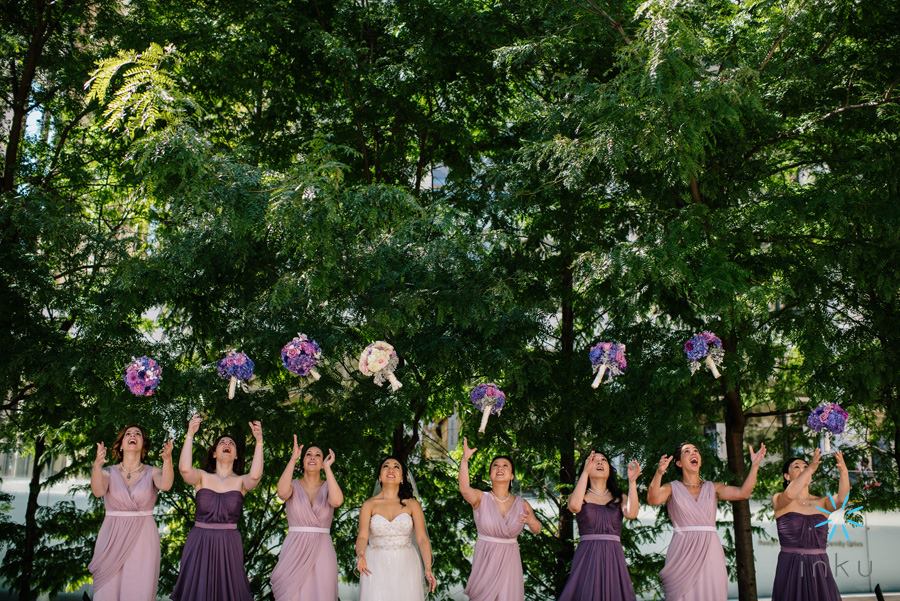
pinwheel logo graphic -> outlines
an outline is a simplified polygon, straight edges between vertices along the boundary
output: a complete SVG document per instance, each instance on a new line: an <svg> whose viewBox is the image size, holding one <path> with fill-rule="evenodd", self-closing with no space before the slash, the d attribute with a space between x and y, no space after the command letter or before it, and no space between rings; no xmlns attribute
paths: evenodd
<svg viewBox="0 0 900 601"><path fill-rule="evenodd" d="M849 496L845 497L840 507L838 507L833 496L829 493L828 497L831 503L831 506L837 509L830 511L817 505L818 510L827 515L827 519L817 524L815 527L828 526L829 530L827 540L831 540L838 526L842 529L846 541L850 540L849 532L846 525L849 524L853 527L859 527L863 526L863 522L852 518L861 518L861 515L853 516L862 510L863 506L858 506L851 509L847 509L847 505Z"/></svg>

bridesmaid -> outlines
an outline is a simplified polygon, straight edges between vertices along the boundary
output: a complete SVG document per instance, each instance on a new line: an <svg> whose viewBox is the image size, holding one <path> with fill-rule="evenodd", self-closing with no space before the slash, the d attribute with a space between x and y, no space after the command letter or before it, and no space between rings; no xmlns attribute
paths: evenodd
<svg viewBox="0 0 900 601"><path fill-rule="evenodd" d="M662 456L648 491L648 504L653 505L666 504L675 530L668 549L665 566L660 574L667 601L725 601L727 597L727 575L724 553L716 528L717 501L736 501L749 499L756 483L759 466L767 450L762 443L757 453L750 447L751 467L745 480L740 487L702 480L700 474L701 456L697 447L690 443L681 443L677 452L676 467L682 472L682 478L662 485L661 480L673 458L667 455Z"/></svg>
<svg viewBox="0 0 900 601"><path fill-rule="evenodd" d="M584 465L582 473L568 502L568 509L576 514L580 540L573 559L572 571L559 601L635 601L636 597L627 568L620 538L623 518L635 519L640 511L636 482L641 472L639 463L633 460L628 465L628 477L629 487L627 497L620 489L615 468L610 464L605 454L591 451Z"/></svg>
<svg viewBox="0 0 900 601"><path fill-rule="evenodd" d="M822 514L817 510L816 506L829 507L830 498L810 495L809 487L812 478L820 465L821 451L816 448L810 464L800 458L790 458L783 464L784 492L773 495L773 502L781 549L779 553L771 601L840 601L841 599L825 550L828 529L815 526L822 521ZM839 474L838 494L831 509L839 508L850 493L849 474L842 453L836 452L835 458Z"/></svg>
<svg viewBox="0 0 900 601"><path fill-rule="evenodd" d="M91 473L91 489L95 497L103 498L106 511L88 570L93 574L94 600L99 601L155 601L160 567L160 539L153 513L158 491L169 491L174 481L174 472L172 464L172 441L166 441L161 452L162 468L156 468L145 464L148 440L144 431L139 425L128 425L119 432L112 447L113 458L118 462L108 470L102 468L107 458L106 448L103 442L98 443Z"/></svg>
<svg viewBox="0 0 900 601"><path fill-rule="evenodd" d="M491 492L485 492L471 487L469 476L469 460L477 450L468 446L467 439L463 440L463 454L458 477L460 493L473 508L478 535L476 542L471 573L465 589L470 601L524 601L524 578L517 538L526 525L535 535L541 531L541 525L527 501L510 493L510 485L514 477L514 466L511 458L504 456L495 456L490 465Z"/></svg>
<svg viewBox="0 0 900 601"><path fill-rule="evenodd" d="M192 466L193 438L200 426L202 419L196 414L190 419L179 461L179 470L185 482L196 489L196 521L188 536L181 558L179 576L171 597L174 601L250 601L252 597L245 569L241 535L237 530L237 523L241 516L244 494L259 485L263 470L263 434L260 420L249 423L256 444L249 474L241 475L243 464L235 439L229 436L220 436L207 455L207 463L202 471Z"/></svg>
<svg viewBox="0 0 900 601"><path fill-rule="evenodd" d="M300 457L303 449L294 434L292 455L278 482L277 495L285 501L289 530L281 549L278 562L271 576L272 590L276 601L335 601L338 597L338 577L336 553L329 534L335 508L343 504L344 496L332 472L335 455L331 448L326 458L319 447L311 446L303 456L303 478L293 479L296 462ZM324 483L320 475L323 469L325 474Z"/></svg>

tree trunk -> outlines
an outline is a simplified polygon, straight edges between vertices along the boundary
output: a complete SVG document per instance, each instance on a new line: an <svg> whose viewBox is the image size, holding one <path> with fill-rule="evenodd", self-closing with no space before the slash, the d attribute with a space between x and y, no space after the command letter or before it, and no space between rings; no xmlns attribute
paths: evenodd
<svg viewBox="0 0 900 601"><path fill-rule="evenodd" d="M748 500L732 502L734 536L737 568L737 581L740 601L757 601L758 596L756 583L754 554L751 527L751 514ZM746 420L743 410L740 392L736 378L729 377L725 394L725 421L726 431L725 438L728 468L740 484L744 480L746 473L743 451ZM732 334L722 343L727 353L734 353L737 349L736 337Z"/></svg>
<svg viewBox="0 0 900 601"><path fill-rule="evenodd" d="M561 381L570 385L573 380L570 376L575 343L574 328L573 288L573 276L571 260L565 256L562 276L561 327ZM558 477L561 484L569 484L575 480L575 450L573 413L570 403L563 401L561 405L561 437L559 441L560 461ZM560 512L559 523L559 546L554 577L556 596L560 594L564 586L570 563L574 554L574 537L573 516L562 504Z"/></svg>
<svg viewBox="0 0 900 601"><path fill-rule="evenodd" d="M19 578L18 593L18 601L34 601L36 595L32 587L35 549L39 541L39 532L36 519L38 504L38 498L41 488L40 477L44 461L44 456L46 448L46 442L42 435L35 440L34 451L34 459L25 516L25 533L21 558L21 570Z"/></svg>
<svg viewBox="0 0 900 601"><path fill-rule="evenodd" d="M5 152L3 175L0 181L0 193L6 193L14 190L16 173L18 169L18 153L21 141L23 137L29 99L38 63L42 54L48 23L46 17L46 7L44 2L40 2L35 6L34 15L36 20L23 62L21 75L19 79L13 82L12 113Z"/></svg>

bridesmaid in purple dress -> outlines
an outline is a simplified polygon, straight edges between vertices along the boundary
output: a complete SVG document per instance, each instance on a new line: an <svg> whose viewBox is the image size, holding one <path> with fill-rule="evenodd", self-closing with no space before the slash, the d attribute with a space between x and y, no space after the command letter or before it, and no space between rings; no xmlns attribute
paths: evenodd
<svg viewBox="0 0 900 601"><path fill-rule="evenodd" d="M829 498L810 495L809 489L810 481L820 465L821 451L816 449L809 464L801 458L789 458L783 467L784 491L773 496L773 502L781 549L779 554L771 601L840 601L841 597L831 570L825 549L828 528L815 526L824 520L816 506L835 509L843 504L850 491L849 474L841 452L835 454L839 475L838 493L833 507Z"/></svg>
<svg viewBox="0 0 900 601"><path fill-rule="evenodd" d="M277 495L285 501L289 530L281 549L278 562L271 576L272 590L276 601L335 601L338 596L338 577L336 553L330 536L330 529L335 509L343 503L343 494L331 470L336 455L330 448L326 458L319 447L313 446L309 447L303 457L303 478L293 479L296 462L300 457L303 448L294 434L292 455L278 483ZM325 481L320 477L324 469Z"/></svg>
<svg viewBox="0 0 900 601"><path fill-rule="evenodd" d="M464 438L462 459L459 474L459 490L466 501L473 507L478 536L476 542L471 573L465 589L470 601L524 601L524 578L517 538L526 525L535 535L541 531L541 525L527 501L510 493L510 485L514 477L514 466L510 457L496 456L490 464L491 491L485 492L471 487L469 476L469 459L477 450L468 446L467 439Z"/></svg>
<svg viewBox="0 0 900 601"><path fill-rule="evenodd" d="M147 438L143 429L137 425L128 425L120 431L112 447L113 457L118 463L107 470L103 469L106 458L106 448L103 442L98 443L91 473L91 490L96 497L103 498L106 512L98 537L89 569L93 576L94 600L99 601L155 601L160 565L160 541L157 525L153 517L158 491L169 491L174 481L174 472L172 464L172 441L166 441L161 453L162 469L144 464L147 454Z"/></svg>
<svg viewBox="0 0 900 601"><path fill-rule="evenodd" d="M631 461L628 466L629 489L627 496L622 492L617 479L617 472L603 453L592 451L586 461L581 475L568 501L568 509L576 514L580 540L573 559L572 572L560 597L560 601L635 601L636 597L627 568L620 538L623 518L633 519L637 517L639 509L636 481L642 470L637 461Z"/></svg>
<svg viewBox="0 0 900 601"><path fill-rule="evenodd" d="M648 503L652 505L666 504L675 530L667 552L666 563L660 574L667 601L725 601L727 597L727 575L724 553L716 528L717 501L733 501L749 499L756 482L759 465L765 454L765 445L761 444L757 453L750 447L751 467L742 486L738 487L716 482L703 481L700 476L701 456L697 447L690 443L683 443L678 447L676 465L682 473L682 479L663 484L661 480L673 458L664 454L648 490Z"/></svg>
<svg viewBox="0 0 900 601"><path fill-rule="evenodd" d="M200 415L191 417L179 461L179 470L185 482L196 488L196 509L195 524L189 534L182 553L179 576L171 596L174 601L248 601L252 599L248 579L245 571L242 540L236 526L241 516L244 494L258 485L263 472L263 438L261 422L255 421L249 423L256 444L249 474L241 475L243 464L235 439L222 435L209 450L204 471L192 466L192 443L202 421Z"/></svg>

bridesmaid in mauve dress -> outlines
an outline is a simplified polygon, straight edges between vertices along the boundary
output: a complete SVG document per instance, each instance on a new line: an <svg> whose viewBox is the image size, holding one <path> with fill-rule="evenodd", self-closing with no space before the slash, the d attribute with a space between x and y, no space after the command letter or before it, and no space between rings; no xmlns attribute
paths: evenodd
<svg viewBox="0 0 900 601"><path fill-rule="evenodd" d="M245 571L242 540L236 526L241 516L244 493L258 486L263 470L263 439L261 421L249 422L256 443L249 475L239 475L244 465L235 440L228 436L220 436L208 453L205 469L200 471L192 466L192 442L202 420L197 414L191 418L179 460L179 470L185 482L196 488L196 510L195 523L189 534L182 553L179 576L171 596L174 601L248 601L252 600L248 578Z"/></svg>
<svg viewBox="0 0 900 601"><path fill-rule="evenodd" d="M700 478L701 457L696 445L683 442L678 448L676 466L682 471L682 479L661 485L661 480L673 457L664 454L648 490L648 503L652 505L666 504L675 530L667 552L666 563L660 574L667 601L725 601L727 597L727 575L724 553L716 528L716 510L718 500L732 501L749 499L756 482L759 465L765 454L765 445L761 444L757 453L750 447L751 468L741 487L705 481Z"/></svg>
<svg viewBox="0 0 900 601"><path fill-rule="evenodd" d="M464 438L462 459L459 474L459 489L465 500L473 507L478 536L476 542L471 573L465 589L470 601L524 601L524 578L517 538L526 525L535 535L541 531L541 525L527 501L510 493L510 485L514 477L514 466L510 457L496 456L490 464L491 492L485 492L471 487L469 477L469 459L477 450L468 446L467 439Z"/></svg>
<svg viewBox="0 0 900 601"><path fill-rule="evenodd" d="M637 461L631 461L628 466L629 491L627 497L620 489L615 468L609 463L606 455L592 450L586 461L581 475L568 501L568 509L576 514L580 540L573 559L572 572L558 601L635 601L636 597L627 568L620 538L623 518L635 519L640 509L636 481L642 471Z"/></svg>
<svg viewBox="0 0 900 601"><path fill-rule="evenodd" d="M271 576L272 590L276 601L335 601L338 597L338 577L336 553L330 536L330 529L335 509L343 503L343 494L331 470L336 454L330 449L324 460L322 450L314 445L308 448L304 456L303 467L304 473L302 479L293 479L294 469L303 449L294 434L292 455L278 483L278 496L285 501L289 530L281 549L278 562ZM321 480L321 473L324 469L325 481Z"/></svg>
<svg viewBox="0 0 900 601"><path fill-rule="evenodd" d="M785 490L772 496L781 549L779 553L771 601L840 601L841 599L825 550L828 528L815 526L823 521L823 515L815 508L818 506L835 509L841 506L850 492L849 474L842 453L836 452L835 457L839 475L838 493L832 506L829 498L810 495L809 489L810 481L820 465L821 451L816 448L810 464L800 458L791 458L784 462L783 473Z"/></svg>
<svg viewBox="0 0 900 601"><path fill-rule="evenodd" d="M89 570L93 575L93 599L97 601L155 601L160 565L160 540L157 525L153 517L158 491L169 491L174 481L174 472L172 464L172 441L166 441L161 453L162 469L143 464L147 454L147 437L139 425L128 425L120 431L112 447L114 459L120 461L108 470L102 469L106 459L106 448L102 442L98 443L91 474L91 488L94 496L103 498L106 514L98 536Z"/></svg>

